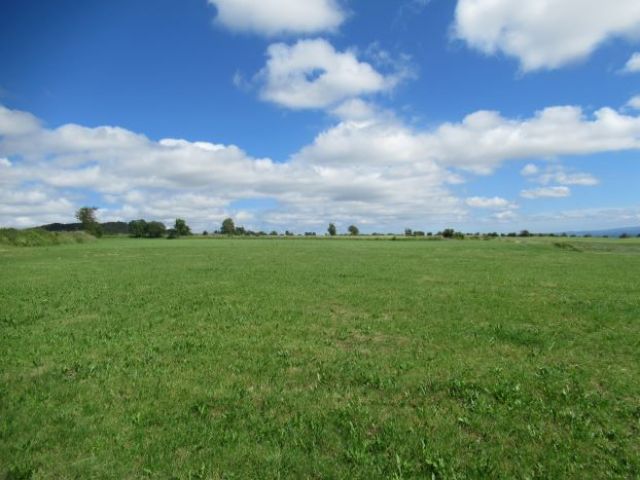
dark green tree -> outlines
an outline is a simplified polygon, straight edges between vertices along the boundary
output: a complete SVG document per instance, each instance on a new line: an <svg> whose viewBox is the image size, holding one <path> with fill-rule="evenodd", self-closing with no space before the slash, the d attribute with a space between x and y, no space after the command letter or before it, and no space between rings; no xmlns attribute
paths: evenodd
<svg viewBox="0 0 640 480"><path fill-rule="evenodd" d="M351 236L355 236L359 235L359 230L355 225L351 225L348 227L348 231Z"/></svg>
<svg viewBox="0 0 640 480"><path fill-rule="evenodd" d="M337 234L337 230L335 225L334 223L330 223L327 230L330 236L334 236Z"/></svg>
<svg viewBox="0 0 640 480"><path fill-rule="evenodd" d="M175 221L174 228L173 228L176 232L178 236L186 236L191 235L191 231L189 226L187 225L185 220L178 217Z"/></svg>
<svg viewBox="0 0 640 480"><path fill-rule="evenodd" d="M134 220L128 223L128 227L130 236L137 238L141 238L147 235L147 223L143 218L138 220Z"/></svg>
<svg viewBox="0 0 640 480"><path fill-rule="evenodd" d="M93 235L97 237L101 237L103 232L101 226L96 219L96 215L97 207L85 207L80 208L75 215L76 219L82 224L82 230Z"/></svg>
<svg viewBox="0 0 640 480"><path fill-rule="evenodd" d="M453 238L455 234L455 230L450 228L446 228L448 229L444 229L441 234L443 238Z"/></svg>
<svg viewBox="0 0 640 480"><path fill-rule="evenodd" d="M162 222L152 221L147 223L147 235L151 238L159 238L164 235L166 231L166 227Z"/></svg>
<svg viewBox="0 0 640 480"><path fill-rule="evenodd" d="M225 219L224 219L221 226L221 230L220 230L222 234L232 235L236 233L236 230L234 222L232 218L227 218Z"/></svg>

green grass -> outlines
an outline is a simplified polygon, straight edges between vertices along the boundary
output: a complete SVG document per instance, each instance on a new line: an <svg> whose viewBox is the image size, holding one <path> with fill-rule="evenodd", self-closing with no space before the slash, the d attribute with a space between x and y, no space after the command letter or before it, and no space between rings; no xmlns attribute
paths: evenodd
<svg viewBox="0 0 640 480"><path fill-rule="evenodd" d="M83 243L94 240L96 238L82 231L74 232L51 232L41 229L26 229L22 230L10 228L0 228L0 246L5 245L27 247L60 245L64 244Z"/></svg>
<svg viewBox="0 0 640 480"><path fill-rule="evenodd" d="M108 239L86 244L36 248L0 247L0 478L215 478L550 478L640 478L640 241L554 238L477 241L239 240L154 240Z"/></svg>

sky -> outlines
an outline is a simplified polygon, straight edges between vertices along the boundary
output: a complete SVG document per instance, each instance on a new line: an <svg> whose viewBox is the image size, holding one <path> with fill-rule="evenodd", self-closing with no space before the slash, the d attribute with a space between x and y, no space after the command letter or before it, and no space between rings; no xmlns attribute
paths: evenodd
<svg viewBox="0 0 640 480"><path fill-rule="evenodd" d="M517 231L557 232L640 225L640 3L636 0L536 0L147 0L76 1L4 0L0 3L0 226L28 227L53 222L72 222L77 207L97 206L100 221L159 220L171 225L180 216L196 230L215 230L226 216L253 230L325 231L331 221L343 232L353 223L364 233L414 230Z"/></svg>

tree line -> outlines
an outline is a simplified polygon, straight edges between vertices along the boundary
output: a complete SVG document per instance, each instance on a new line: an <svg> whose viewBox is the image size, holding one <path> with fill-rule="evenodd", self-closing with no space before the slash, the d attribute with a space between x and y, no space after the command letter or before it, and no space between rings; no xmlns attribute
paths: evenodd
<svg viewBox="0 0 640 480"><path fill-rule="evenodd" d="M126 230L131 237L138 238L160 238L165 237L170 239L193 235L192 231L183 218L176 218L173 226L169 229L164 223L157 221L148 221L144 219L133 220L126 224L122 222L109 222L101 225L96 218L97 207L83 207L76 211L75 217L81 223L77 224L51 224L51 226L72 227L76 226L90 234L100 238L103 234L106 225L117 224L122 227L127 226ZM543 236L576 237L576 235L546 233L535 234L525 229L518 232L500 233L495 232L485 233L464 233L451 228L444 229L435 233L405 228L404 237L438 237L447 239L482 238ZM232 218L228 217L221 222L220 227L211 233L218 235L235 236L280 236L279 232L273 230L268 233L264 231L253 231L242 226L237 226ZM332 237L339 235L338 229L334 223L329 223L325 234ZM360 231L356 225L348 225L345 235L352 236L360 236ZM395 233L374 233L370 236L391 236L395 238ZM303 235L307 237L314 237L318 235L315 231L306 231ZM283 236L296 236L293 232L286 230ZM622 233L619 238L631 238L630 234ZM205 236L210 234L205 230L201 234ZM121 233L121 227L117 231ZM587 238L591 235L583 235Z"/></svg>

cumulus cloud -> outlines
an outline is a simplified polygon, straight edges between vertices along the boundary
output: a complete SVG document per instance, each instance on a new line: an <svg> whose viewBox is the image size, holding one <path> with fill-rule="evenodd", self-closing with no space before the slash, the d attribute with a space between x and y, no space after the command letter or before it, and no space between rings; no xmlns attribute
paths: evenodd
<svg viewBox="0 0 640 480"><path fill-rule="evenodd" d="M2 105L0 105L0 134L15 136L25 135L37 131L40 127L39 121L32 115L30 113L10 110Z"/></svg>
<svg viewBox="0 0 640 480"><path fill-rule="evenodd" d="M552 183L563 185L592 186L599 185L599 180L591 174L579 172L569 172L560 166L550 166L545 172L541 174L534 180L545 185Z"/></svg>
<svg viewBox="0 0 640 480"><path fill-rule="evenodd" d="M636 95L630 99L629 100L626 105L628 107L636 110L640 110L640 95Z"/></svg>
<svg viewBox="0 0 640 480"><path fill-rule="evenodd" d="M480 111L467 116L459 123L445 123L423 138L429 147L429 151L445 164L456 166L480 173L489 173L507 159L551 158L566 155L580 155L608 151L635 149L640 148L640 118L623 114L610 108L602 108L589 115L585 114L581 108L574 106L547 107L529 119L515 120L504 118L498 112Z"/></svg>
<svg viewBox="0 0 640 480"><path fill-rule="evenodd" d="M511 210L506 210L498 212L497 212L492 215L491 218L498 221L499 222L503 223L510 222L518 218L518 214L515 211Z"/></svg>
<svg viewBox="0 0 640 480"><path fill-rule="evenodd" d="M531 176L536 174L539 172L539 168L534 164L529 163L523 167L521 171L521 175L526 176Z"/></svg>
<svg viewBox="0 0 640 480"><path fill-rule="evenodd" d="M559 198L566 197L570 196L571 192L569 187L563 186L553 186L549 187L542 187L534 189L523 190L521 193L521 197L529 199L546 198Z"/></svg>
<svg viewBox="0 0 640 480"><path fill-rule="evenodd" d="M636 52L632 54L632 55L626 63L622 71L625 73L633 73L640 72L640 52Z"/></svg>
<svg viewBox="0 0 640 480"><path fill-rule="evenodd" d="M351 99L344 102L333 109L331 113L342 120L365 121L375 117L380 114L377 107L360 99Z"/></svg>
<svg viewBox="0 0 640 480"><path fill-rule="evenodd" d="M261 222L284 227L313 223L320 226L326 221L388 224L402 219L455 217L464 215L463 204L445 187L452 174L432 161L420 163L398 151L389 151L390 158L381 164L349 162L339 165L311 161L299 154L285 163L250 156L237 146L173 139L151 140L142 135L115 127L86 128L73 124L51 129L42 127L30 135L14 134L8 130L0 131L0 156L17 157L19 162L2 162L1 169L11 172L13 180L7 191L19 192L24 184L37 184L53 198L62 192L88 189L102 195L108 205L100 213L103 219L128 219L143 216L169 221L179 215L191 220L198 226L211 226L230 214L238 218L250 218L252 213L233 207L235 201L245 199L270 199L275 205L261 213ZM20 215L34 221L43 219L41 212L49 212L52 220L61 221L60 215L65 211L69 222L74 210L70 200L54 211L46 207L44 198L40 204L29 203L32 215ZM0 218L0 224L16 223L13 212L17 199L4 199L6 208ZM76 205L82 200L74 198Z"/></svg>
<svg viewBox="0 0 640 480"><path fill-rule="evenodd" d="M256 78L263 83L261 91L261 99L292 109L323 108L336 104L346 99L389 90L399 83L400 77L392 74L385 76L367 63L359 61L354 51L349 50L342 52L336 51L330 43L323 39L299 40L293 45L282 43L269 45L267 52L268 59L265 66Z"/></svg>
<svg viewBox="0 0 640 480"><path fill-rule="evenodd" d="M531 181L546 185L553 183L560 185L594 186L599 184L599 180L591 174L582 172L570 171L561 165L549 165L543 170L534 164L528 164L521 170L521 174L526 177Z"/></svg>
<svg viewBox="0 0 640 480"><path fill-rule="evenodd" d="M455 15L454 31L457 38L462 39L470 46L487 54L501 53L517 58L524 71L558 68L587 57L604 42L611 38L628 38L637 39L640 35L640 3L636 0L618 0L611 2L600 0L540 0L525 2L518 0L458 0Z"/></svg>
<svg viewBox="0 0 640 480"><path fill-rule="evenodd" d="M576 107L550 107L527 119L508 119L495 112L477 112L456 123L447 123L428 130L412 128L392 114L360 101L351 101L336 108L337 123L318 134L311 143L280 162L251 155L235 145L167 138L156 141L117 126L89 127L71 124L48 128L28 113L2 108L5 122L0 124L0 183L2 189L0 224L32 224L47 221L72 221L73 209L85 202L86 190L104 199L102 218L129 220L140 216L170 221L180 214L198 228L212 229L227 214L246 219L268 228L321 227L328 221L380 228L411 225L426 228L434 224L442 226L468 218L470 208L498 209L505 219L517 206L499 197L459 198L454 192L457 184L468 180L474 173L488 174L507 161L621 150L640 149L640 118L604 108L589 116ZM523 191L523 198L558 197L570 194L567 185L584 185L594 183L586 173L545 169L530 178L543 184L541 188ZM246 198L265 202L260 212L240 206ZM44 192L44 197L34 197L32 191ZM24 123L17 129L14 120Z"/></svg>
<svg viewBox="0 0 640 480"><path fill-rule="evenodd" d="M465 203L469 206L475 208L500 209L511 208L516 207L507 200L503 198L495 196L496 197L484 197L475 196L466 199Z"/></svg>
<svg viewBox="0 0 640 480"><path fill-rule="evenodd" d="M345 21L346 13L337 0L234 0L208 0L209 4L215 6L217 10L216 23L234 31L247 32L270 36L281 34L313 34L325 31L334 31Z"/></svg>

